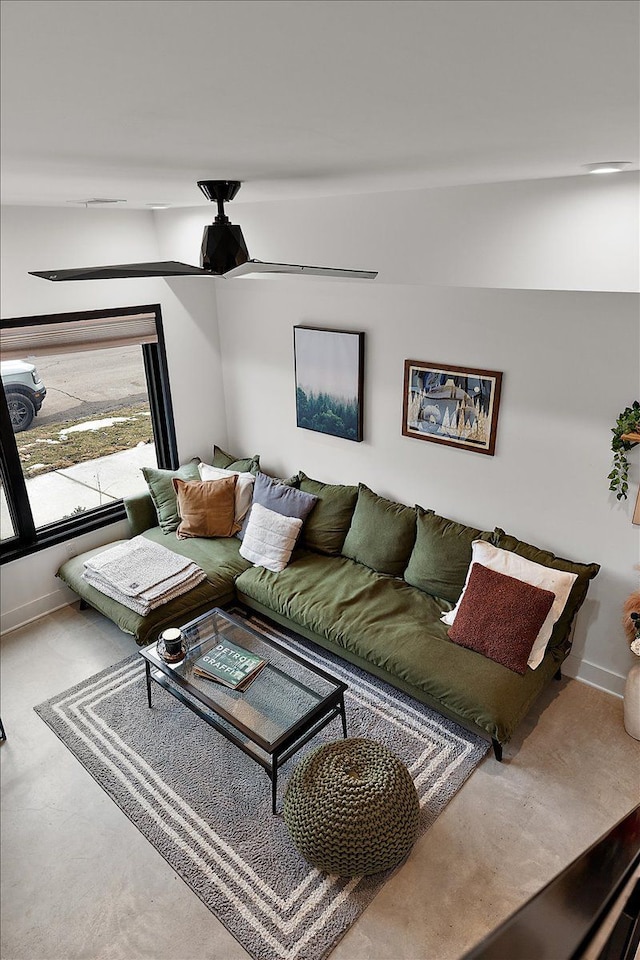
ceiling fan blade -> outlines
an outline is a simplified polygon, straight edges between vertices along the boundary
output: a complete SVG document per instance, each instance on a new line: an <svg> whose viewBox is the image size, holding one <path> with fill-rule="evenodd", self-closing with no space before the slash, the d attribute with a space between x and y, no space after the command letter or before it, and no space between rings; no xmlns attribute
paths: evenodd
<svg viewBox="0 0 640 960"><path fill-rule="evenodd" d="M251 259L239 266L231 269L224 274L224 278L234 278L254 273L277 273L332 277L346 279L375 279L378 273L377 271L371 271L301 265L267 262Z"/></svg>
<svg viewBox="0 0 640 960"><path fill-rule="evenodd" d="M211 271L187 264L175 261L156 262L113 265L42 271L29 271L30 275L36 276L53 281L63 281L128 278L178 276L187 275L201 275L212 276Z"/></svg>

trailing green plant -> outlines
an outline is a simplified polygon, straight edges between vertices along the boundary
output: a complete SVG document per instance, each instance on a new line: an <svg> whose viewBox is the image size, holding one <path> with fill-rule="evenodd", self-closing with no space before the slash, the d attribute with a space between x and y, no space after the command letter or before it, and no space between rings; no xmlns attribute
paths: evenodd
<svg viewBox="0 0 640 960"><path fill-rule="evenodd" d="M608 477L610 482L609 490L616 493L617 500L627 499L629 462L626 455L638 442L623 439L623 436L632 433L640 433L640 402L636 400L620 414L612 431L613 435L611 446L613 454L613 467Z"/></svg>

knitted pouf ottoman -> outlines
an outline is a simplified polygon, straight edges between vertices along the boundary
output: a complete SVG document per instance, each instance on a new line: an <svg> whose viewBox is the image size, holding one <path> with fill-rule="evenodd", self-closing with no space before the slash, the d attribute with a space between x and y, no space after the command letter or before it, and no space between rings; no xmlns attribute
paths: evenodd
<svg viewBox="0 0 640 960"><path fill-rule="evenodd" d="M312 865L327 873L348 877L373 874L394 867L406 857L418 834L419 802L415 786L405 765L381 743L362 738L349 738L322 746L311 752L296 768L287 787L284 802L284 819L297 849Z"/></svg>

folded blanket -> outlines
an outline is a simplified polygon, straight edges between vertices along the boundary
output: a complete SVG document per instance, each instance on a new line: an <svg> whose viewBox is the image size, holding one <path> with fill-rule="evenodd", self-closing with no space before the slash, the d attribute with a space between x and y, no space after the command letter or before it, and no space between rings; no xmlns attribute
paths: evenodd
<svg viewBox="0 0 640 960"><path fill-rule="evenodd" d="M150 611L177 597L182 595L201 583L205 576L202 571L175 586L162 595L150 600L125 595L107 581L102 579L96 574L89 570L84 570L81 578L101 592L143 616L147 615Z"/></svg>
<svg viewBox="0 0 640 960"><path fill-rule="evenodd" d="M148 540L141 535L123 544L119 544L85 561L82 578L101 592L144 616L152 610L198 585L206 576L203 570L192 561Z"/></svg>

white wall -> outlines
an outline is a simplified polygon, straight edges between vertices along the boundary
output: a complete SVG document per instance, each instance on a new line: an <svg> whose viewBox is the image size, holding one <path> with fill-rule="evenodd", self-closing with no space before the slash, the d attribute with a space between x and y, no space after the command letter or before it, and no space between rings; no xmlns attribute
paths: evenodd
<svg viewBox="0 0 640 960"><path fill-rule="evenodd" d="M638 290L637 176L628 174L611 178L589 177L283 203L231 204L230 219L242 225L251 255L256 258L380 269L380 277L374 283L318 281L306 278L146 281L125 282L57 285L15 275L27 269L152 258L149 214L129 214L127 252L98 249L97 230L119 238L123 212L14 209L8 219L12 244L4 280L9 292L3 316L148 302L162 303L181 456L207 455L214 440L244 454L259 452L266 470L283 475L301 469L321 480L366 483L376 491L481 526L502 526L513 534L572 558L603 564L580 616L570 671L618 693L631 660L620 627L620 606L637 581L633 569L640 552L638 528L631 526L632 500L620 504L608 492L610 430L620 410L639 395L640 337L637 300L629 291ZM402 371L404 358L486 367L505 373L495 457L487 457L401 436ZM366 331L365 442L357 444L301 430L295 426L292 327L299 322ZM214 208L156 213L158 256L197 263L203 225L213 220ZM51 551L3 567L3 581L37 565L38 579L52 583L58 556ZM640 479L640 449L632 452L632 489ZM15 597L10 588L4 592L10 618ZM95 220L66 220L70 213Z"/></svg>
<svg viewBox="0 0 640 960"><path fill-rule="evenodd" d="M2 318L160 303L162 311L173 406L181 461L201 453L204 434L219 443L227 442L213 281L193 284L181 277L169 282L157 278L69 283L54 283L29 276L28 270L155 260L160 255L154 215L143 211L2 207ZM1 621L3 631L72 600L74 595L55 578L55 571L66 558L129 533L126 523L114 525L3 566L1 576Z"/></svg>
<svg viewBox="0 0 640 960"><path fill-rule="evenodd" d="M630 522L640 471L639 448L631 454L631 500L620 504L608 491L611 428L619 412L639 395L640 325L636 295L601 291L638 289L637 176L605 181L592 177L334 200L245 206L238 213L252 255L262 258L381 269L374 283L318 281L302 278L217 282L217 293L229 434L240 453L261 452L265 468L283 476L301 469L322 481L365 482L378 492L483 527L501 526L517 536L568 557L603 565L580 616L568 672L619 693L632 658L621 630L621 604L638 582L632 566L640 559L640 532ZM402 437L401 428L403 360L408 358L502 370L504 375L496 454L489 457ZM292 328L297 322L366 332L365 442L358 444L298 429L295 425ZM254 224L265 234L254 244Z"/></svg>

